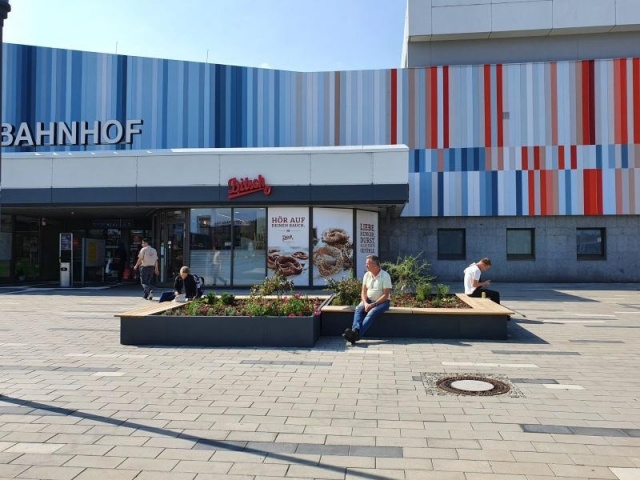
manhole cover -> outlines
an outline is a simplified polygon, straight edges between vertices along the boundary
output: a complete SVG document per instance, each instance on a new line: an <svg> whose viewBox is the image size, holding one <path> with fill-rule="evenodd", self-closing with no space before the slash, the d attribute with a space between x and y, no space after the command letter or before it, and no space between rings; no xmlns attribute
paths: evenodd
<svg viewBox="0 0 640 480"><path fill-rule="evenodd" d="M437 387L445 391L461 395L490 396L504 394L510 392L510 386L502 381L487 377L475 375L458 375L454 376L450 376L439 379L436 383Z"/></svg>

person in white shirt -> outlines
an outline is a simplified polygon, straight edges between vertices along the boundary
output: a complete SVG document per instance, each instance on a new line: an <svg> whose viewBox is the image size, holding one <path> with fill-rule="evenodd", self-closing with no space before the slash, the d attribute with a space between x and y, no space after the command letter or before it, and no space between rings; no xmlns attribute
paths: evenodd
<svg viewBox="0 0 640 480"><path fill-rule="evenodd" d="M500 304L500 296L499 292L485 288L487 286L491 285L491 280L480 281L482 272L488 271L491 267L491 260L488 258L483 258L477 262L470 264L464 271L464 286L465 294L471 297L481 297L483 293L494 302Z"/></svg>
<svg viewBox="0 0 640 480"><path fill-rule="evenodd" d="M143 248L139 252L137 261L134 266L134 270L140 267L140 279L144 292L143 299L153 300L153 294L152 285L154 273L159 275L157 250L149 245L149 240L145 238L141 243Z"/></svg>
<svg viewBox="0 0 640 480"><path fill-rule="evenodd" d="M353 345L361 338L372 325L379 316L390 308L390 298L392 286L391 278L387 272L381 269L379 257L372 255L366 256L366 264L367 272L364 274L361 295L361 303L355 308L353 324L351 328L346 329L342 336Z"/></svg>

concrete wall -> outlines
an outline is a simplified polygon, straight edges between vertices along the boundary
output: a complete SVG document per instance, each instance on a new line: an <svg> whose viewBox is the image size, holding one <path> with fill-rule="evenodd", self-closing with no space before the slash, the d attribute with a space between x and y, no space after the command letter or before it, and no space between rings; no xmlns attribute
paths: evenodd
<svg viewBox="0 0 640 480"><path fill-rule="evenodd" d="M380 255L383 260L395 260L397 256L421 254L432 266L432 274L437 275L437 281L461 287L462 272L467 265L486 256L491 257L493 266L487 277L498 282L640 282L640 215L623 216L521 217L465 218L461 217L439 218L413 218L381 219ZM576 249L576 228L606 228L606 260L577 260ZM506 251L506 228L535 228L535 260L507 260ZM439 228L464 228L466 232L466 260L437 260L437 232Z"/></svg>
<svg viewBox="0 0 640 480"><path fill-rule="evenodd" d="M496 63L517 63L534 61L567 60L632 57L638 55L640 41L640 3L636 0L408 0L406 31L406 67L442 65Z"/></svg>
<svg viewBox="0 0 640 480"><path fill-rule="evenodd" d="M561 35L571 33L590 33L640 30L640 6L636 0L408 0L408 36L416 40L428 40L527 36L540 35Z"/></svg>
<svg viewBox="0 0 640 480"><path fill-rule="evenodd" d="M409 43L407 47L407 67L419 67L441 65L464 65L518 63L550 61L599 59L634 57L640 56L640 32L619 32L619 33L546 36L437 41Z"/></svg>

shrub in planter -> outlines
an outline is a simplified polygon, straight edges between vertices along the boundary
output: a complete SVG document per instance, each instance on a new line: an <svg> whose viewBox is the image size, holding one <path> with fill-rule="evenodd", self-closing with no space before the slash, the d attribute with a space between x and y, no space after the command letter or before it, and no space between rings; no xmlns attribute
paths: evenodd
<svg viewBox="0 0 640 480"><path fill-rule="evenodd" d="M338 280L330 279L327 280L327 289L336 295L335 296L333 303L337 305L357 306L361 299L362 279L354 278L351 274L349 277Z"/></svg>
<svg viewBox="0 0 640 480"><path fill-rule="evenodd" d="M420 259L421 253L415 256L409 255L403 257L399 257L395 262L386 261L381 263L382 269L388 272L391 278L394 290L397 292L416 292L418 286L432 281L436 278L428 273L431 265L425 260Z"/></svg>

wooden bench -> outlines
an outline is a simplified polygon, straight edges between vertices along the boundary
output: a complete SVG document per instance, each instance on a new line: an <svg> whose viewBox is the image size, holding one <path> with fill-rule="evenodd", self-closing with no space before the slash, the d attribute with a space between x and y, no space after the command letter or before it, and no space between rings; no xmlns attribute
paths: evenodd
<svg viewBox="0 0 640 480"><path fill-rule="evenodd" d="M486 298L469 297L463 294L455 294L470 308L416 308L392 307L379 318L367 333L368 337L442 338L455 339L507 339L507 321L514 312ZM322 309L322 327L321 336L334 336L341 335L346 328L352 326L354 307L338 306L329 306Z"/></svg>
<svg viewBox="0 0 640 480"><path fill-rule="evenodd" d="M158 314L186 304L187 302L177 303L179 302L164 302L160 303L156 302L148 302L145 306L134 309L123 313L119 313L113 316L122 318L123 317L145 317L143 316Z"/></svg>

